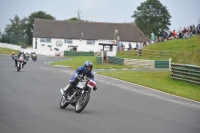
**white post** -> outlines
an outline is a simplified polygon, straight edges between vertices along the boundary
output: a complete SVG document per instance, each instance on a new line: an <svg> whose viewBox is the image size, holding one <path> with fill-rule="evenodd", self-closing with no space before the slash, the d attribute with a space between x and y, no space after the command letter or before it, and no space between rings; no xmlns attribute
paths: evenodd
<svg viewBox="0 0 200 133"><path fill-rule="evenodd" d="M169 58L169 71L171 71L171 66L172 58Z"/></svg>
<svg viewBox="0 0 200 133"><path fill-rule="evenodd" d="M103 65L104 57L104 51L102 51L102 63Z"/></svg>

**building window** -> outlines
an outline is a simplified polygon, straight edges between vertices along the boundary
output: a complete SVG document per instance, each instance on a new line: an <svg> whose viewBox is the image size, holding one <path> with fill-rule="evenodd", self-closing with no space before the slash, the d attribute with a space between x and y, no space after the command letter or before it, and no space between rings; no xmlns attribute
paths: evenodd
<svg viewBox="0 0 200 133"><path fill-rule="evenodd" d="M46 39L44 38L40 38L40 42L46 42Z"/></svg>
<svg viewBox="0 0 200 133"><path fill-rule="evenodd" d="M95 44L95 40L87 40L87 44L90 45L94 45Z"/></svg>
<svg viewBox="0 0 200 133"><path fill-rule="evenodd" d="M40 38L40 42L44 42L51 43L51 38Z"/></svg>
<svg viewBox="0 0 200 133"><path fill-rule="evenodd" d="M45 44L41 44L41 46L45 46Z"/></svg>
<svg viewBox="0 0 200 133"><path fill-rule="evenodd" d="M73 43L72 39L65 39L65 43L72 44Z"/></svg>
<svg viewBox="0 0 200 133"><path fill-rule="evenodd" d="M46 42L51 43L51 38L46 38Z"/></svg>

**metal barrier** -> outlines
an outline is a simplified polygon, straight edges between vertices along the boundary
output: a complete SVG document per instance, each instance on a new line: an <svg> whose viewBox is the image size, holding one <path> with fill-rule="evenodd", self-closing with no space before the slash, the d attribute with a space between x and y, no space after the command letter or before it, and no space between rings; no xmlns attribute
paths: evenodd
<svg viewBox="0 0 200 133"><path fill-rule="evenodd" d="M83 52L69 51L64 51L64 56L94 56L94 52Z"/></svg>
<svg viewBox="0 0 200 133"><path fill-rule="evenodd" d="M169 61L168 60L164 61L166 60L155 60L155 68L169 68Z"/></svg>
<svg viewBox="0 0 200 133"><path fill-rule="evenodd" d="M115 57L109 56L108 57L108 62L114 64L124 65L124 58Z"/></svg>
<svg viewBox="0 0 200 133"><path fill-rule="evenodd" d="M172 63L170 67L171 75L171 77L172 79L176 79L192 83L200 85L200 66L189 65L185 64L180 64Z"/></svg>
<svg viewBox="0 0 200 133"><path fill-rule="evenodd" d="M102 57L101 56L97 56L96 59L96 61L98 64L102 64Z"/></svg>

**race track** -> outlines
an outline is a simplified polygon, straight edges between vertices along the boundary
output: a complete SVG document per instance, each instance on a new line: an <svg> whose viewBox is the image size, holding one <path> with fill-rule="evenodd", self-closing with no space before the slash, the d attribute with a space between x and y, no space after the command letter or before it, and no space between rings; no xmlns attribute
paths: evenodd
<svg viewBox="0 0 200 133"><path fill-rule="evenodd" d="M36 62L29 60L27 64L19 73L14 66L14 62L9 55L0 55L0 133L200 133L200 103L163 93L140 86L96 74L95 77L98 89L96 92L92 91L89 103L81 113L75 113L74 108L75 107L69 106L65 109L60 109L59 104L61 97L59 89L65 87L68 83L69 78L71 77L74 71L64 67L54 66L49 66L46 62L67 59L62 57L51 57L39 56Z"/></svg>

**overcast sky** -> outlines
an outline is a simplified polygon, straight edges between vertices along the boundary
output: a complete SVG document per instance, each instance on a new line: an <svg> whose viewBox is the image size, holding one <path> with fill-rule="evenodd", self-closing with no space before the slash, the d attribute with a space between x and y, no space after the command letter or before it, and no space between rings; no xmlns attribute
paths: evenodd
<svg viewBox="0 0 200 133"><path fill-rule="evenodd" d="M38 11L43 11L53 16L58 20L63 20L68 19L72 17L77 17L77 12L80 8L81 12L82 19L91 21L102 22L112 22L117 23L132 22L135 20L131 17L133 13L140 4L147 0L0 0L0 26L1 32L3 32L7 24L11 24L10 23L9 19L13 19L16 14L21 18L27 17L32 13ZM198 23L198 19L200 19L200 0L159 0L163 5L167 7L171 16L172 16L170 29L173 30L173 29L177 30L181 27L186 27L194 23L196 27Z"/></svg>

